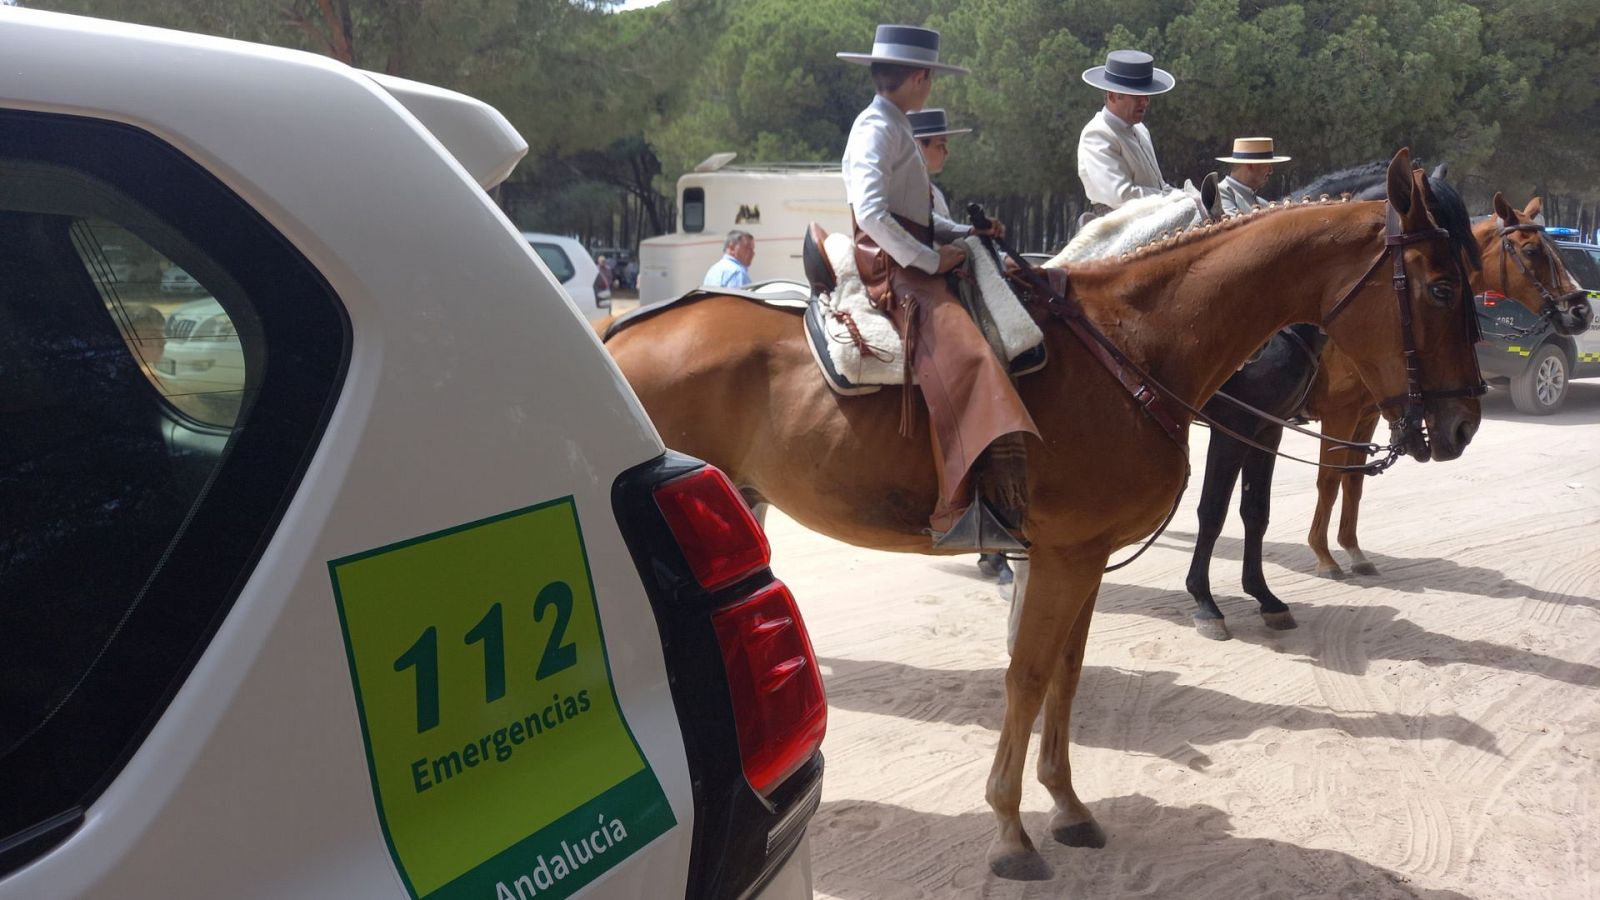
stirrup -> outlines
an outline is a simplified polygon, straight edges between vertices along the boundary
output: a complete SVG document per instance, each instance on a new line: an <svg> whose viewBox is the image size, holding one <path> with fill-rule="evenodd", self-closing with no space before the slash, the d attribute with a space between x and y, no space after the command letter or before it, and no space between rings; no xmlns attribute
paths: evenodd
<svg viewBox="0 0 1600 900"><path fill-rule="evenodd" d="M1018 539L1004 526L988 504L981 496L977 496L947 532L932 531L933 549L991 553L996 552L1026 550L1028 545Z"/></svg>

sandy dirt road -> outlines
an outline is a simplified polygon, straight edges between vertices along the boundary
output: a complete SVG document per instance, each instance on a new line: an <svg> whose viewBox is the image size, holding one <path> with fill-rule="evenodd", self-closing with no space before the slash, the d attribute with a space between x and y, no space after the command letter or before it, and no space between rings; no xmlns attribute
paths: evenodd
<svg viewBox="0 0 1600 900"><path fill-rule="evenodd" d="M1483 428L1463 459L1445 464L1405 461L1367 486L1361 544L1382 574L1339 581L1316 578L1304 539L1315 494L1310 468L1280 462L1265 556L1268 579L1301 623L1294 632L1267 631L1238 585L1242 531L1235 514L1218 545L1212 585L1236 638L1221 644L1196 635L1184 583L1194 528L1195 484L1167 535L1138 563L1109 577L1099 599L1074 717L1072 760L1077 788L1110 836L1105 850L1067 849L1048 836L1049 796L1033 778L1036 731L1023 798L1023 819L1056 875L1052 881L1024 884L994 879L982 861L994 828L983 795L1003 709L1006 603L994 585L978 578L972 557L941 559L858 550L813 534L775 512L769 519L776 572L798 595L826 676L831 705L824 802L811 830L817 895L838 900L941 897L1046 898L1600 898L1600 382L1576 382L1566 410L1546 420L1518 416L1502 392L1486 398ZM1208 432L1194 429L1194 464L1202 470ZM1312 454L1313 442L1290 434L1284 449Z"/></svg>

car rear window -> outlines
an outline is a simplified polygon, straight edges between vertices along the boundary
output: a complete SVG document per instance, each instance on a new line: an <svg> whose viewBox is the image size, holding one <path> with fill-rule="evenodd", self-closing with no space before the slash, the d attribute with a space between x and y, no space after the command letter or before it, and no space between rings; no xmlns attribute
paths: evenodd
<svg viewBox="0 0 1600 900"><path fill-rule="evenodd" d="M120 124L0 110L0 436L0 749L0 872L25 862L39 834L74 826L157 720L243 585L298 480L341 380L349 338L342 308L318 273L252 210L201 168L148 134Z"/></svg>
<svg viewBox="0 0 1600 900"><path fill-rule="evenodd" d="M1574 246L1566 246L1557 248L1562 260L1572 275L1583 288L1590 290L1600 290L1600 252Z"/></svg>
<svg viewBox="0 0 1600 900"><path fill-rule="evenodd" d="M554 244L543 242L529 242L558 281L565 283L573 278L576 273L575 266L562 248Z"/></svg>

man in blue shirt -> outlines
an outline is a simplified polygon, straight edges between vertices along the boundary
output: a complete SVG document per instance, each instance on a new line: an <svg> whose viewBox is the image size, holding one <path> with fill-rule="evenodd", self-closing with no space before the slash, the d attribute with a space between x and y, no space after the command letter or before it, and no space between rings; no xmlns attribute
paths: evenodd
<svg viewBox="0 0 1600 900"><path fill-rule="evenodd" d="M724 254L707 272L703 280L703 285L721 287L742 288L752 283L748 267L752 263L755 250L753 236L747 232L737 230L729 232L724 247Z"/></svg>

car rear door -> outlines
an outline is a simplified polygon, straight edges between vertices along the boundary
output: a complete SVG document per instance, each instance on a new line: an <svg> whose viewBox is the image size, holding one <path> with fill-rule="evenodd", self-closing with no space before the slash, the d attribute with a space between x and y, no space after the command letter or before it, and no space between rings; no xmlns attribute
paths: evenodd
<svg viewBox="0 0 1600 900"><path fill-rule="evenodd" d="M0 897L448 896L528 883L552 898L593 886L605 896L683 895L696 816L690 773L655 616L612 506L613 482L663 451L631 392L475 181L370 81L325 60L279 50L11 9L0 22L8 76L0 90L0 170L7 284L0 368L8 399L6 455L5 597L29 599L7 623ZM174 310L104 270L105 250L131 235L177 263L224 311L195 326L242 363L233 383L204 391L163 379L169 336L149 322Z"/></svg>

